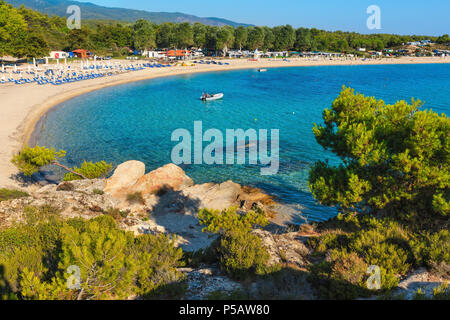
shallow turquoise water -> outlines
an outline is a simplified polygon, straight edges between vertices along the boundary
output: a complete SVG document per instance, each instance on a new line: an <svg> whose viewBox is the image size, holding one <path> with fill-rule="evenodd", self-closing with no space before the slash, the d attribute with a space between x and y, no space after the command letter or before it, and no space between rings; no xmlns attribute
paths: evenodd
<svg viewBox="0 0 450 320"><path fill-rule="evenodd" d="M65 149L68 155L64 162L70 166L79 165L84 159L96 161L104 160L117 164L132 159L145 162L149 171L170 162L171 149L177 144L171 141L171 133L178 128L184 128L193 133L193 121L202 120L204 131L214 127L225 133L225 129L280 129L280 170L277 176L260 176L260 167L247 165L220 166L192 165L181 166L196 183L211 182L222 182L230 179L238 183L259 187L276 196L294 212L299 212L313 220L322 220L334 215L336 210L316 205L307 187L308 170L314 161L328 159L333 162L337 161L332 154L326 153L316 142L312 133L313 122L320 123L322 111L329 107L340 91L343 84L353 87L359 92L382 99L389 103L402 99L418 98L425 102L425 108L449 114L450 108L450 64L432 64L428 65L348 66L309 67L269 69L267 73L259 73L254 70L235 71L192 75L150 80L103 89L66 101L46 115L37 138L37 144ZM225 92L225 100L205 103L198 100L201 91Z"/></svg>

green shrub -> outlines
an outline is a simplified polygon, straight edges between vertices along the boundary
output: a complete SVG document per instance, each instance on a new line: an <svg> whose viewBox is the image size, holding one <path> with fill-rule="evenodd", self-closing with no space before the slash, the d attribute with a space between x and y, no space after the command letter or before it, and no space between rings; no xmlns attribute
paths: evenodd
<svg viewBox="0 0 450 320"><path fill-rule="evenodd" d="M6 298L35 299L125 299L131 296L152 297L181 297L185 284L181 275L176 268L181 264L182 250L174 247L174 240L166 236L143 235L136 238L132 234L119 229L111 216L101 216L91 220L73 219L65 221L53 220L32 225L24 224L0 232L0 266L2 266L0 285L0 297ZM70 266L78 266L80 271L80 287L69 288L67 284L70 277L68 271Z"/></svg>
<svg viewBox="0 0 450 320"><path fill-rule="evenodd" d="M136 277L136 293L144 297L153 297L156 295L163 295L170 298L179 298L183 293L186 288L182 283L184 279L183 275L177 270L183 255L183 251L179 248L175 248L175 240L169 236L165 235L160 235L156 236L150 235L143 235L136 238L133 250L134 258L137 264ZM158 292L154 291L159 288Z"/></svg>
<svg viewBox="0 0 450 320"><path fill-rule="evenodd" d="M32 225L34 225L42 221L46 221L50 219L54 219L58 218L58 213L59 215L60 210L50 205L44 205L39 207L33 206L29 206L25 207L23 211L26 223Z"/></svg>
<svg viewBox="0 0 450 320"><path fill-rule="evenodd" d="M2 188L0 190L0 202L12 199L17 199L31 196L27 193L22 191L16 190L14 190Z"/></svg>
<svg viewBox="0 0 450 320"><path fill-rule="evenodd" d="M127 218L131 211L129 210L125 210L121 211L120 209L114 208L109 208L108 210L103 213L106 215L108 215L114 218L114 220L119 221L121 221L125 218Z"/></svg>
<svg viewBox="0 0 450 320"><path fill-rule="evenodd" d="M361 228L358 232L344 233L339 229L335 230L327 230L319 237L310 239L308 243L314 251L315 255L322 257L326 256L326 259L315 263L311 268L311 278L323 297L334 299L353 299L359 296L367 296L377 293L367 289L366 280L369 276L367 268L371 265L380 267L381 293L386 294L390 290L398 285L398 279L400 275L406 275L416 263L410 244L411 235L399 224L391 221L371 218L365 216L357 220L347 221L354 226L356 222ZM347 230L350 229L343 224L342 218L336 218L337 222L328 223L324 225L335 225Z"/></svg>
<svg viewBox="0 0 450 320"><path fill-rule="evenodd" d="M272 271L277 267L269 268L268 261L270 257L267 251L263 246L260 238L250 232L258 226L263 226L268 223L264 213L251 211L245 214L241 214L237 213L235 207L221 212L205 210L201 210L199 214L200 224L207 226L202 230L215 233L220 235L216 249L218 259L222 269L232 277L240 280L252 275L262 275Z"/></svg>
<svg viewBox="0 0 450 320"><path fill-rule="evenodd" d="M367 230L362 230L352 235L348 246L349 250L355 252L363 258L365 262L371 265L376 265L385 269L394 274L401 275L406 275L414 262L414 257L408 243L409 238L406 232L396 223L388 222L384 224L380 224L374 228Z"/></svg>
<svg viewBox="0 0 450 320"><path fill-rule="evenodd" d="M429 110L420 110L422 102L412 100L411 105L403 101L399 101L393 105L387 105L381 100L355 93L353 89L343 87L342 91L332 104L331 109L326 109L323 113L323 125L315 126L313 131L319 144L339 157L343 162L337 167L325 161L319 161L311 168L308 185L315 198L324 205L337 206L345 213L362 212L374 214L382 210L384 215L405 221L418 228L425 227L448 229L450 171L449 152L450 120L445 114L439 115Z"/></svg>
<svg viewBox="0 0 450 320"><path fill-rule="evenodd" d="M348 253L344 250L341 251L334 249L330 253L327 259L315 264L309 267L311 272L310 277L311 282L318 290L319 295L323 298L330 299L346 300L368 295L369 291L365 285L365 281L368 277L366 274L368 266L356 253Z"/></svg>
<svg viewBox="0 0 450 320"><path fill-rule="evenodd" d="M225 234L237 230L249 232L256 227L263 227L267 225L268 221L263 212L250 211L244 214L240 214L236 212L236 208L231 208L220 212L218 211L200 210L199 217L200 224L205 225L204 231L208 231L214 233Z"/></svg>
<svg viewBox="0 0 450 320"><path fill-rule="evenodd" d="M99 189L94 189L93 192L93 194L98 195L103 195L104 193L104 191Z"/></svg>
<svg viewBox="0 0 450 320"><path fill-rule="evenodd" d="M433 234L425 233L422 235L418 235L410 242L417 264L424 265L442 275L449 273L450 265L450 230L442 230Z"/></svg>
<svg viewBox="0 0 450 320"><path fill-rule="evenodd" d="M108 174L112 168L112 164L109 164L104 161L98 162L97 163L89 162L84 161L80 167L80 168L75 167L73 170L74 172L79 173L89 179L105 178ZM65 174L63 180L66 181L81 180L81 177L70 172Z"/></svg>
<svg viewBox="0 0 450 320"><path fill-rule="evenodd" d="M66 153L63 149L57 152L54 148L48 148L44 147L36 146L32 148L25 146L19 154L15 155L11 161L17 168L27 176L30 176L39 171L41 167L52 164L58 164L57 159L65 157Z"/></svg>
<svg viewBox="0 0 450 320"><path fill-rule="evenodd" d="M323 233L320 237L311 237L308 241L308 243L313 250L315 255L325 255L330 249L337 248L345 247L348 242L348 235L344 233L340 230L334 230L332 231L327 231Z"/></svg>
<svg viewBox="0 0 450 320"><path fill-rule="evenodd" d="M270 257L266 249L263 247L261 239L255 235L245 231L234 231L221 237L219 246L217 250L219 257L219 261L222 269L235 279L242 280L246 279L250 275L263 275L272 271L268 266L268 262Z"/></svg>

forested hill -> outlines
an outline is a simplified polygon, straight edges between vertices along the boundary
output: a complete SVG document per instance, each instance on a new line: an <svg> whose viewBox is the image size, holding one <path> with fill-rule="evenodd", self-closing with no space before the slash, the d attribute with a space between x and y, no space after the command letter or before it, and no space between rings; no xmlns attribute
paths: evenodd
<svg viewBox="0 0 450 320"><path fill-rule="evenodd" d="M120 8L111 8L97 5L90 3L84 3L76 1L60 0L7 0L7 2L17 7L24 5L28 8L34 9L47 14L51 15L66 16L67 7L71 5L78 5L81 9L83 19L108 20L113 20L133 22L139 19L145 19L157 24L165 22L174 22L172 23L188 22L192 23L199 22L206 25L219 26L229 25L234 27L241 26L250 26L246 24L239 23L224 19L212 17L204 18L182 13L152 12Z"/></svg>

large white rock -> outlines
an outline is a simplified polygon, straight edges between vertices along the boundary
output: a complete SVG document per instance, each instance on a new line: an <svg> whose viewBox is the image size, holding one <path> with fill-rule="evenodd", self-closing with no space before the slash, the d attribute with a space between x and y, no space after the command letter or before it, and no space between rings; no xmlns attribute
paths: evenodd
<svg viewBox="0 0 450 320"><path fill-rule="evenodd" d="M136 183L132 187L132 192L139 192L144 195L153 194L164 188L169 189L176 191L180 190L184 188L192 186L194 183L192 179L185 174L184 170L177 166L173 164L168 164L151 172L144 176L140 177Z"/></svg>
<svg viewBox="0 0 450 320"><path fill-rule="evenodd" d="M126 190L135 184L145 173L145 164L142 162L133 160L120 164L116 169L112 177L106 180L106 185L104 191L112 195L116 195L122 192L127 192Z"/></svg>

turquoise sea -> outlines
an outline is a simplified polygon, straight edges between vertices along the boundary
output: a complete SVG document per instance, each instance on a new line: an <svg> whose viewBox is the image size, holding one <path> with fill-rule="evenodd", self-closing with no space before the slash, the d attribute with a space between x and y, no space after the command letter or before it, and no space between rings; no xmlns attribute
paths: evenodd
<svg viewBox="0 0 450 320"><path fill-rule="evenodd" d="M247 165L183 165L183 169L198 183L232 180L238 183L258 187L278 197L280 202L284 204L286 212L294 214L293 222L302 222L300 214L312 220L324 220L336 214L336 210L317 205L307 187L308 172L311 164L318 160L328 159L335 164L339 161L331 154L325 151L316 143L312 130L313 123L321 123L321 115L324 109L331 106L344 84L368 96L374 96L390 103L403 99L409 101L412 97L422 100L425 104L424 108L448 115L450 110L450 64L428 64L424 65L334 66L310 67L273 68L264 73L259 73L255 70L230 71L218 73L208 73L149 80L107 88L80 96L65 102L53 109L42 119L37 138L38 144L67 150L67 156L63 162L71 166L79 165L84 159L95 161L105 160L117 164L133 159L145 162L149 171L171 162L171 150L177 143L171 141L171 134L175 129L184 128L193 133L194 121L203 121L203 131L215 127L225 133L225 129L280 129L280 173L272 176L260 176L260 167ZM203 91L224 92L226 97L220 101L204 103L198 99ZM58 176L62 172L53 172Z"/></svg>

